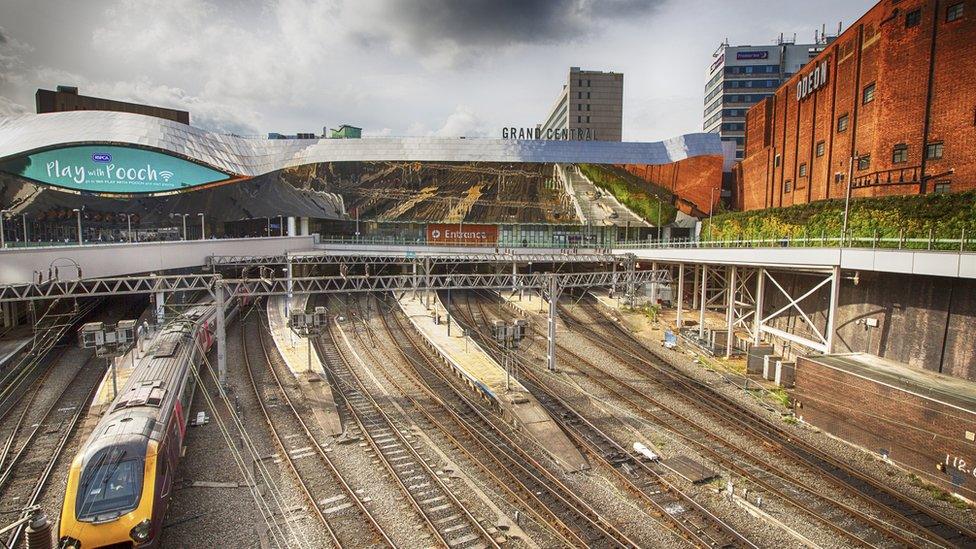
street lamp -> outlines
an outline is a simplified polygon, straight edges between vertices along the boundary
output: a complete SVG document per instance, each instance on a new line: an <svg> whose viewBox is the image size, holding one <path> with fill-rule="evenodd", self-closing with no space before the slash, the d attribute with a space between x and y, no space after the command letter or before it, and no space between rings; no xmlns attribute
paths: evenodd
<svg viewBox="0 0 976 549"><path fill-rule="evenodd" d="M26 213L25 212L22 216L23 227L24 245L25 247L28 246L28 230Z"/></svg>
<svg viewBox="0 0 976 549"><path fill-rule="evenodd" d="M105 357L112 374L113 401L117 394L117 378L114 358L122 356L134 346L137 320L123 320L114 325L98 322L85 323L79 331L79 347L84 348L94 348L96 356ZM132 358L134 367L135 356L133 352Z"/></svg>
<svg viewBox="0 0 976 549"><path fill-rule="evenodd" d="M714 188L710 189L709 214L708 240L711 241L712 239L712 225L713 225L712 221L714 202L713 196L714 192Z"/></svg>
<svg viewBox="0 0 976 549"><path fill-rule="evenodd" d="M311 336L317 336L324 332L328 323L328 314L326 308L322 306L318 306L312 311L295 310L290 312L287 325L295 334L307 339L307 370L310 374L312 370L311 363Z"/></svg>
<svg viewBox="0 0 976 549"><path fill-rule="evenodd" d="M8 209L9 210L0 210L0 249L6 246L5 242L4 227L4 219L7 213L13 211Z"/></svg>
<svg viewBox="0 0 976 549"><path fill-rule="evenodd" d="M182 235L181 240L187 240L187 235L186 218L191 214L171 213L170 216L172 219L174 216L182 218Z"/></svg>
<svg viewBox="0 0 976 549"><path fill-rule="evenodd" d="M201 212L197 214L200 218L201 226L201 240L205 240L206 239L205 234L205 213Z"/></svg>
<svg viewBox="0 0 976 549"><path fill-rule="evenodd" d="M849 171L846 189L842 231L841 234L840 246L843 247L848 225L849 208L851 193L852 183L854 172L854 163L859 158L859 154L856 150L851 158L850 158Z"/></svg>
<svg viewBox="0 0 976 549"><path fill-rule="evenodd" d="M84 208L73 208L72 211L76 213L77 221L77 230L78 244L83 246L83 238L81 220L81 213Z"/></svg>
<svg viewBox="0 0 976 549"><path fill-rule="evenodd" d="M134 241L133 236L131 225L131 218L133 214L127 213L125 214L124 214L127 220L127 230L129 242L133 242Z"/></svg>

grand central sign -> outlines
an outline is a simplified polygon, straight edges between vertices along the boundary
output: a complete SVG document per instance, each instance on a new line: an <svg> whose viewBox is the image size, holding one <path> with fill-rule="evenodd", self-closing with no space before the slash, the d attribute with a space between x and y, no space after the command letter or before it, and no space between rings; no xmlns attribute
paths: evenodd
<svg viewBox="0 0 976 549"><path fill-rule="evenodd" d="M14 175L61 188L87 192L111 194L149 194L168 193L229 179L230 175L189 161L165 154L141 149L116 146L98 145L94 146L74 146L44 151L0 163L0 170Z"/></svg>
<svg viewBox="0 0 976 549"><path fill-rule="evenodd" d="M502 127L502 139L525 140L558 140L591 141L596 140L596 134L595 130L588 128L560 128L562 129L550 128L545 130L537 127Z"/></svg>

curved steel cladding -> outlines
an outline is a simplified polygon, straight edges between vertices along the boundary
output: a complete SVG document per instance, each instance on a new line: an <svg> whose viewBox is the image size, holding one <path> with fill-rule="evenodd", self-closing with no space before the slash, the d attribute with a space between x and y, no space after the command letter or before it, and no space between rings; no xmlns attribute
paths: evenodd
<svg viewBox="0 0 976 549"><path fill-rule="evenodd" d="M663 165L694 157L722 155L720 141L715 134L689 134L654 143L631 143L588 141L556 141L426 137L347 139L257 139L214 133L171 121L137 114L100 111L77 111L0 118L0 161L7 161L47 150L94 144L125 146L161 152L219 171L231 178L249 178L287 168L323 162L350 161L526 162Z"/></svg>

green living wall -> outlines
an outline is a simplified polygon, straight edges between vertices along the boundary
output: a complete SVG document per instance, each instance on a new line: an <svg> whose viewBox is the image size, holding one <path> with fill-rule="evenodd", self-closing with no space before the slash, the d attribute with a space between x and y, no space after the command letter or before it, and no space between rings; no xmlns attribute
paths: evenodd
<svg viewBox="0 0 976 549"><path fill-rule="evenodd" d="M976 241L976 191L966 193L914 195L855 199L850 202L848 233L852 238L905 239L927 239L931 236L936 239L959 239L965 229L966 241ZM718 214L710 220L703 220L702 233L704 239L724 240L775 238L802 238L839 237L843 224L844 200L827 200L788 207Z"/></svg>
<svg viewBox="0 0 976 549"><path fill-rule="evenodd" d="M673 204L673 197L667 190L655 187L623 169L608 166L589 164L579 164L580 171L598 187L609 192L622 204L653 225L658 225L658 216L660 210L661 225L666 225L674 221L677 211Z"/></svg>

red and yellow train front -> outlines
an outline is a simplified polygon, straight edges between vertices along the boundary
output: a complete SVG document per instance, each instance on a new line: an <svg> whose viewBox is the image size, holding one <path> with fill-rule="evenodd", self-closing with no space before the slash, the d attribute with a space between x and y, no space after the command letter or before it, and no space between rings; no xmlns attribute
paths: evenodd
<svg viewBox="0 0 976 549"><path fill-rule="evenodd" d="M152 547L158 543L159 518L153 516L156 505L157 442L144 437L132 437L127 441L116 439L101 445L90 445L75 458L70 469L64 502L61 513L59 528L59 547L65 549L90 549L107 546L120 547Z"/></svg>

